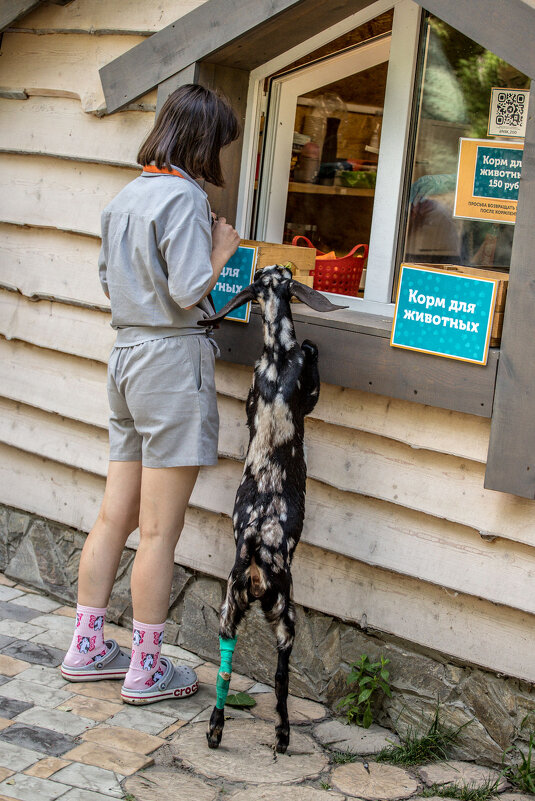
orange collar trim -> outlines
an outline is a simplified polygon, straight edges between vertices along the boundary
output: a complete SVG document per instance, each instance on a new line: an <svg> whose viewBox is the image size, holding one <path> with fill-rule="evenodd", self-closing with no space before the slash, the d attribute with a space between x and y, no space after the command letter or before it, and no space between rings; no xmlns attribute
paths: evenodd
<svg viewBox="0 0 535 801"><path fill-rule="evenodd" d="M170 170L157 168L155 165L146 165L143 167L143 171L146 172L161 174L174 175L184 179L184 177L182 174L176 170Z"/></svg>

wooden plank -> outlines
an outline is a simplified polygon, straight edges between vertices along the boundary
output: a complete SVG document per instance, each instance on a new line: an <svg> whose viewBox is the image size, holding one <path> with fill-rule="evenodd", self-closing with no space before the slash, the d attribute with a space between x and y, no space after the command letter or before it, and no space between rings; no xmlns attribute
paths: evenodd
<svg viewBox="0 0 535 801"><path fill-rule="evenodd" d="M139 175L139 171L130 169L35 156L0 154L0 221L14 224L53 228L99 237L101 232L100 225L100 215L102 210L125 185Z"/></svg>
<svg viewBox="0 0 535 801"><path fill-rule="evenodd" d="M107 428L109 411L106 389L106 368L102 364L14 341L10 341L0 338L0 384L2 396L74 420L78 420L93 426Z"/></svg>
<svg viewBox="0 0 535 801"><path fill-rule="evenodd" d="M535 338L533 332L533 306L535 299L535 287L533 279L533 253L535 249L535 231L533 225L535 210L535 84L532 80L520 187L511 262L508 296L504 317L500 363L498 372L485 485L489 489L513 493L529 499L535 498L535 428L533 424L533 407L535 395Z"/></svg>
<svg viewBox="0 0 535 801"><path fill-rule="evenodd" d="M240 60L235 52L223 62L229 67L248 70L303 41L367 5L368 0L257 0L247 3L246 13L237 13L232 0L210 0L182 17L179 22L169 25L130 51L101 69L101 78L108 110L115 111L142 94L196 61L206 60L217 61L217 51L251 31L254 35L247 38L247 57ZM276 28L269 22L276 17ZM237 44L241 52L242 41Z"/></svg>
<svg viewBox="0 0 535 801"><path fill-rule="evenodd" d="M325 382L344 387L484 417L491 416L497 365L499 352L491 348L487 365L482 367L433 356L427 356L390 347L389 340L381 336L371 336L364 332L364 324L357 324L352 331L349 323L338 329L338 323L312 319L300 321L295 313L298 340L309 339L320 346L320 372ZM243 325L224 321L216 334L225 361L253 366L262 348L261 322L258 313L253 309L247 331L247 337L243 337Z"/></svg>
<svg viewBox="0 0 535 801"><path fill-rule="evenodd" d="M98 69L145 39L143 37L123 35L95 36L88 34L69 35L53 34L42 36L11 32L5 34L2 43L2 86L22 88L29 94L57 95L78 98L85 112L102 111L105 107L103 94L98 75Z"/></svg>
<svg viewBox="0 0 535 801"><path fill-rule="evenodd" d="M490 424L487 419L386 397L322 382L318 404L310 416L312 419L363 431L403 442L414 448L420 448L456 456L478 462L486 462ZM219 360L216 364L216 383L218 394L242 400L246 400L252 378L252 368Z"/></svg>
<svg viewBox="0 0 535 801"><path fill-rule="evenodd" d="M219 216L225 217L227 221L236 224L236 211L238 199L239 183L238 178L241 167L243 137L249 81L249 75L248 71L213 64L199 63L198 82L207 88L223 92L230 102L239 119L241 130L239 138L224 149L221 154L221 164L226 183L225 187L219 188L207 183L205 187L212 210Z"/></svg>
<svg viewBox="0 0 535 801"><path fill-rule="evenodd" d="M533 548L505 541L491 542L481 539L476 531L362 496L336 491L319 481L309 480L307 511L303 541L384 569L411 576L457 591L472 594L535 613L535 599L528 586L535 559ZM32 407L0 398L0 441L13 447L103 476L107 470L108 449L106 431L33 408L43 397L30 397ZM216 469L203 470L193 496L192 503L209 512L231 514L235 489L239 482L242 466L222 458ZM236 424L224 403L221 408L220 454L236 451L230 440L235 438ZM49 376L49 385L56 410L63 411L67 399L61 400L61 392L55 393L55 377ZM72 395L70 408L77 409L80 399ZM18 372L28 372L28 365L23 360Z"/></svg>
<svg viewBox="0 0 535 801"><path fill-rule="evenodd" d="M34 155L44 155L140 169L136 161L139 146L152 127L154 119L153 112L127 111L111 116L97 117L82 110L79 100L75 98L32 96L22 104L0 99L0 113L3 123L0 129L0 150L15 153L28 153Z"/></svg>
<svg viewBox="0 0 535 801"><path fill-rule="evenodd" d="M97 360L106 363L115 339L115 332L109 324L111 319L109 313L90 310L44 300L32 302L14 292L0 291L0 334L8 339L16 339L47 348L74 355L84 354L84 358Z"/></svg>
<svg viewBox="0 0 535 801"><path fill-rule="evenodd" d="M14 23L21 17L33 10L40 4L41 0L1 0L0 5L0 32Z"/></svg>
<svg viewBox="0 0 535 801"><path fill-rule="evenodd" d="M55 297L63 301L109 309L109 301L103 293L98 276L97 266L100 244L99 239L57 231L53 229L31 228L0 223L0 286L13 287L27 297Z"/></svg>
<svg viewBox="0 0 535 801"><path fill-rule="evenodd" d="M106 476L108 465L108 430L85 425L78 422L0 397L0 441L5 444L48 459L101 476Z"/></svg>
<svg viewBox="0 0 535 801"><path fill-rule="evenodd" d="M446 3L442 0L416 0L421 6L478 43L482 45L528 76L535 76L535 54L533 46L533 38L535 34L535 8L531 0L494 0L490 4L485 0L473 0L469 3Z"/></svg>
<svg viewBox="0 0 535 801"><path fill-rule="evenodd" d="M370 628L386 632L474 664L530 681L535 681L535 653L532 646L532 616L461 594L457 595L427 584L364 565L356 561L301 543L298 549L293 570L295 600L307 607L351 621L360 622L364 614ZM86 531L93 525L104 487L103 479L0 445L0 501L7 504ZM197 515L189 510L183 535L179 541L176 558L180 563L214 576L227 577L234 549L229 521L222 521L221 516Z"/></svg>
<svg viewBox="0 0 535 801"><path fill-rule="evenodd" d="M202 4L202 0L159 0L149 3L133 3L129 0L114 0L114 2L102 2L102 0L84 0L84 2L73 2L62 8L52 5L42 5L15 24L17 30L39 33L54 33L133 34L146 36L156 32Z"/></svg>

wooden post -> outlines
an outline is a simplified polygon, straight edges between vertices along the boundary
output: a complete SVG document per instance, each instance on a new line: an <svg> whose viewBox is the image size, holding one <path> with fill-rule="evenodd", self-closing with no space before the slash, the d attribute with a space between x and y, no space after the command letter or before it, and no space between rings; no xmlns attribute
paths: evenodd
<svg viewBox="0 0 535 801"><path fill-rule="evenodd" d="M535 241L535 81L532 80L515 230L511 260L509 284L497 378L485 483L486 488L510 493L528 498L535 498Z"/></svg>

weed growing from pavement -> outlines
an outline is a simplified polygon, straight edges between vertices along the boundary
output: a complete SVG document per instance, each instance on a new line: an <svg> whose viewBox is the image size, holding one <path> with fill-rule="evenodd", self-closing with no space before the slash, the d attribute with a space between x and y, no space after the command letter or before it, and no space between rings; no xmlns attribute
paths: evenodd
<svg viewBox="0 0 535 801"><path fill-rule="evenodd" d="M510 753L514 753L520 755L520 761L508 766L502 770L507 779L516 787L526 792L535 793L535 758L532 763L532 752L535 741L535 732L530 733L527 755L517 746L513 746L509 748L504 752L503 759Z"/></svg>
<svg viewBox="0 0 535 801"><path fill-rule="evenodd" d="M381 656L379 662L372 663L367 655L363 653L359 661L352 663L350 672L346 679L348 685L357 687L338 702L337 707L343 710L349 724L356 724L368 729L373 721L373 716L371 704L381 693L391 697L391 691L389 683L389 672L386 668L390 661Z"/></svg>
<svg viewBox="0 0 535 801"><path fill-rule="evenodd" d="M422 797L438 797L459 799L461 801L487 801L497 793L501 778L500 775L497 780L487 779L483 784L469 783L465 783L461 784L451 783L440 785L435 784L430 787L424 789L421 794Z"/></svg>
<svg viewBox="0 0 535 801"><path fill-rule="evenodd" d="M401 743L388 746L381 750L375 759L379 762L386 762L403 765L412 765L443 760L449 758L449 749L456 741L461 731L471 720L456 729L448 729L439 721L439 709L438 705L432 722L427 732L419 735L414 729L409 729L405 736L401 737Z"/></svg>
<svg viewBox="0 0 535 801"><path fill-rule="evenodd" d="M339 764L353 763L358 760L358 755L350 752L340 751L335 751L332 755L332 759L334 763Z"/></svg>

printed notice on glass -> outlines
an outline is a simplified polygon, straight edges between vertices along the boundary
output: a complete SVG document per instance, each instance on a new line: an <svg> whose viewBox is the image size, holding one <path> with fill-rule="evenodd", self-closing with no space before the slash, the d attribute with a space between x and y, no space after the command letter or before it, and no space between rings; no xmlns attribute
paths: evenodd
<svg viewBox="0 0 535 801"><path fill-rule="evenodd" d="M453 216L458 218L514 224L516 217L516 213L523 154L523 143L502 141L492 142L488 140L469 139L461 138L459 149L459 158Z"/></svg>
<svg viewBox="0 0 535 801"><path fill-rule="evenodd" d="M229 260L221 272L219 279L211 293L216 312L220 311L227 302L253 281L257 258L258 248L251 246L240 245L235 253ZM249 321L251 301L227 314L225 319L245 323Z"/></svg>
<svg viewBox="0 0 535 801"><path fill-rule="evenodd" d="M521 138L525 138L529 97L529 91L510 88L502 88L492 87L491 92L491 97L488 126L488 136L503 136Z"/></svg>
<svg viewBox="0 0 535 801"><path fill-rule="evenodd" d="M483 365L487 362L497 288L497 281L466 276L414 265L402 264L399 282L390 345L397 347Z"/></svg>

